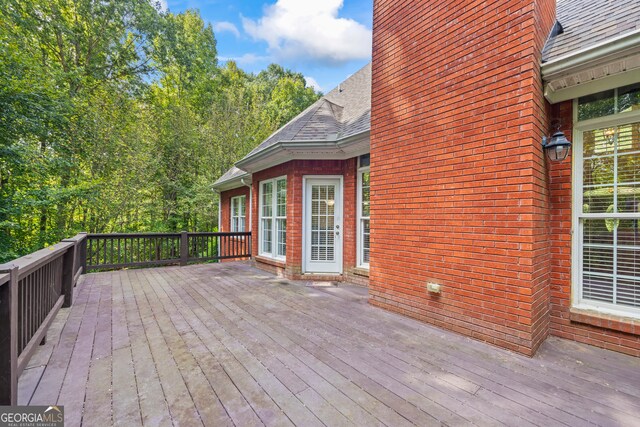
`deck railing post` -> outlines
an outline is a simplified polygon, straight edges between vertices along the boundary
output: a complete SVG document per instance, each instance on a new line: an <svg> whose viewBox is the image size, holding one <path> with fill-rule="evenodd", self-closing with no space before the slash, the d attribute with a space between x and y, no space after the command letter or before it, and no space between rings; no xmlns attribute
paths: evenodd
<svg viewBox="0 0 640 427"><path fill-rule="evenodd" d="M87 266L87 239L88 237L86 232L81 232L83 233L79 233L84 236L82 237L78 248L76 249L80 251L79 255L80 265L79 267L82 268L82 274L86 274L87 272L86 268Z"/></svg>
<svg viewBox="0 0 640 427"><path fill-rule="evenodd" d="M0 405L17 405L17 397L18 375L17 376L18 347L18 267L14 265L0 265L0 274L4 274L8 273L10 277L7 283L0 285Z"/></svg>
<svg viewBox="0 0 640 427"><path fill-rule="evenodd" d="M186 266L188 262L189 255L188 253L189 249L188 242L188 234L186 231L182 231L180 237L180 265L182 266Z"/></svg>
<svg viewBox="0 0 640 427"><path fill-rule="evenodd" d="M63 255L62 278L62 284L61 289L62 293L65 297L63 305L64 308L71 307L73 302L73 296L75 280L74 280L76 269L76 253L78 242L73 239L66 239L62 242L72 242L72 244Z"/></svg>

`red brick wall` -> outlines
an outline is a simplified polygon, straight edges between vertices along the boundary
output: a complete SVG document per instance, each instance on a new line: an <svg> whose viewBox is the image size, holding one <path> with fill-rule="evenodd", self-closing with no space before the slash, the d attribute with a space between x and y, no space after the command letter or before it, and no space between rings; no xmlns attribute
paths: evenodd
<svg viewBox="0 0 640 427"><path fill-rule="evenodd" d="M548 227L549 211L546 168L540 141L548 127L539 68L541 49L554 21L555 1L500 1L421 0L413 1L375 0L374 19L371 140L372 237L370 295L371 303L522 353L532 354L548 333L549 281L550 272ZM439 297L426 292L426 282L435 281L443 286Z"/></svg>
<svg viewBox="0 0 640 427"><path fill-rule="evenodd" d="M302 270L302 248L303 242L302 219L303 205L302 201L303 187L303 177L307 175L343 175L343 266L345 273L351 271L356 265L356 209L357 187L357 157L343 161L333 160L296 160L262 171L253 174L253 200L254 212L258 212L259 183L264 180L287 175L287 239L286 276L295 279L301 278ZM253 243L253 253L258 255L258 232L259 216L254 214L252 230L255 237ZM359 284L367 283L363 278Z"/></svg>
<svg viewBox="0 0 640 427"><path fill-rule="evenodd" d="M249 214L250 190L246 185L238 188L227 191L220 192L221 210L221 224L219 224L219 231L224 232L231 232L231 198L244 195L246 198L247 207L246 214L246 222L245 226L248 231L249 229Z"/></svg>
<svg viewBox="0 0 640 427"><path fill-rule="evenodd" d="M551 250L553 257L551 263L551 334L640 357L640 322L622 321L611 316L600 316L571 313L571 273L572 253L571 249L572 203L572 163L570 158L563 162L550 164L551 219L550 224ZM573 141L572 100L551 106L551 117L560 119L561 129L569 140Z"/></svg>
<svg viewBox="0 0 640 427"><path fill-rule="evenodd" d="M246 185L238 188L220 192L220 199L221 205L219 231L224 232L231 232L231 198L244 195L246 198L246 222L245 226L248 232L249 223L250 189ZM232 238L222 238L219 253L222 256L236 255L244 253L244 244L243 237L236 237ZM221 262L238 260L236 259L226 259Z"/></svg>

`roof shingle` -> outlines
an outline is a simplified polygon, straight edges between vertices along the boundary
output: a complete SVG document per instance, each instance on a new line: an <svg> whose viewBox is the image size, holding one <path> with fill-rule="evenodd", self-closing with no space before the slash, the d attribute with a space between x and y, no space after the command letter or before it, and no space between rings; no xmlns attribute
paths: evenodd
<svg viewBox="0 0 640 427"><path fill-rule="evenodd" d="M253 155L281 141L328 141L340 139L366 131L370 129L371 89L371 65L370 63L355 73L334 89L321 98L269 137L248 154L245 158Z"/></svg>
<svg viewBox="0 0 640 427"><path fill-rule="evenodd" d="M601 43L605 41L640 29L640 0L557 0L557 19L563 27L564 32L553 37L548 40L543 51L543 62L548 62L578 51Z"/></svg>
<svg viewBox="0 0 640 427"><path fill-rule="evenodd" d="M220 184L236 179L244 175L248 175L246 174L248 173L234 166L233 166L228 170L217 180L215 182L213 185L215 187Z"/></svg>

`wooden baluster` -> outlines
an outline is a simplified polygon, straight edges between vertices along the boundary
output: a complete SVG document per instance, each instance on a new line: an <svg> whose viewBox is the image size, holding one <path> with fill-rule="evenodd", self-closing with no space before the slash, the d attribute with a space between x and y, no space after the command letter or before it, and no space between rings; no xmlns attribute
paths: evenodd
<svg viewBox="0 0 640 427"><path fill-rule="evenodd" d="M18 348L23 348L23 338L22 328L24 308L24 292L21 287L19 282L18 287L18 325L17 329L18 333Z"/></svg>
<svg viewBox="0 0 640 427"><path fill-rule="evenodd" d="M26 342L29 342L29 339L31 339L31 335L33 332L33 302L35 294L37 276L37 272L31 273L31 279L29 282L29 293L27 296L29 304L29 308L27 311L27 337Z"/></svg>

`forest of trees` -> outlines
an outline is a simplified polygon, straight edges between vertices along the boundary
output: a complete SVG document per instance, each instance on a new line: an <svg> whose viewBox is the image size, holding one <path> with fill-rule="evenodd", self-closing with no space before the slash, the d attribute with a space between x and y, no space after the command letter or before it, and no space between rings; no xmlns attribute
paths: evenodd
<svg viewBox="0 0 640 427"><path fill-rule="evenodd" d="M205 24L197 11L179 13L161 12L158 4L144 0L4 0L0 6L0 263L56 242L79 231L98 232L165 231L213 231L217 226L217 197L210 186L227 169L262 140L317 99L320 95L306 86L303 76L273 64L257 75L244 72L233 62L218 64L215 35L210 25Z"/></svg>

